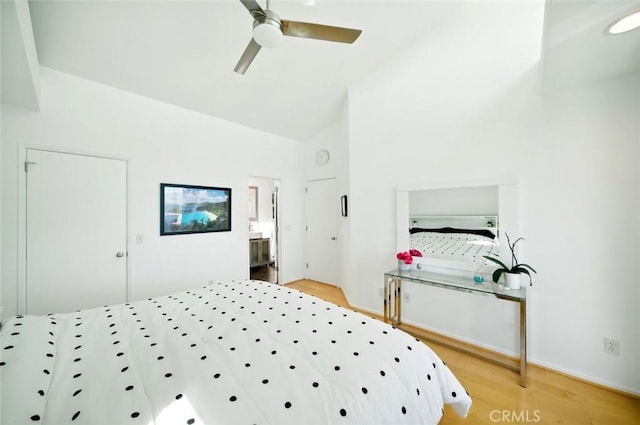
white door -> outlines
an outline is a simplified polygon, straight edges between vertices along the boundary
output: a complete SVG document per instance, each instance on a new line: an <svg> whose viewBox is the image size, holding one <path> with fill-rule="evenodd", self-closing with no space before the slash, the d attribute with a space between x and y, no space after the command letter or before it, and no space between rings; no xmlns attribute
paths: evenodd
<svg viewBox="0 0 640 425"><path fill-rule="evenodd" d="M337 219L339 203L337 202L336 179L327 179L307 182L306 207L307 224L306 228L307 278L312 280L337 285Z"/></svg>
<svg viewBox="0 0 640 425"><path fill-rule="evenodd" d="M126 231L126 161L31 149L27 149L26 178L26 313L31 314L41 314L63 312L125 302L127 278Z"/></svg>

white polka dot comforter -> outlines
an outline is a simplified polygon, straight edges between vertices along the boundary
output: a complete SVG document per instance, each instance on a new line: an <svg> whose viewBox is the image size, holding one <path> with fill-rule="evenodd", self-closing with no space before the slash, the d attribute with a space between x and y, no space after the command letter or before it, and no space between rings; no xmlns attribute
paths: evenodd
<svg viewBox="0 0 640 425"><path fill-rule="evenodd" d="M284 287L257 281L237 281L212 284L198 289L132 303L46 316L16 316L5 321L0 332L1 416L2 424L181 425L320 424L360 424L367 425L438 424L445 404L451 404L458 414L465 417L471 404L471 398L440 358L428 347L407 334L377 320Z"/></svg>

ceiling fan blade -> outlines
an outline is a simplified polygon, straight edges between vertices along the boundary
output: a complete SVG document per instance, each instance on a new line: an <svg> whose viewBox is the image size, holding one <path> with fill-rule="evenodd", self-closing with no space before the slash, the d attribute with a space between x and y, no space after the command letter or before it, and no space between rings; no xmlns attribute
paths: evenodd
<svg viewBox="0 0 640 425"><path fill-rule="evenodd" d="M253 11L258 11L263 15L264 15L264 11L258 3L254 0L240 0L240 1L247 9L253 16Z"/></svg>
<svg viewBox="0 0 640 425"><path fill-rule="evenodd" d="M235 72L242 74L244 74L262 47L252 38L246 48L236 66L234 69Z"/></svg>
<svg viewBox="0 0 640 425"><path fill-rule="evenodd" d="M289 36L315 39L335 42L352 43L358 38L362 31L357 29L345 28L311 23L281 20L283 35Z"/></svg>

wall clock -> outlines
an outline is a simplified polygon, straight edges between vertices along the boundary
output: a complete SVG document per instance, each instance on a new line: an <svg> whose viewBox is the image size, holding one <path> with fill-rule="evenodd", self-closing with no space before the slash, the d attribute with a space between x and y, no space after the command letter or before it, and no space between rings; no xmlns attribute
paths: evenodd
<svg viewBox="0 0 640 425"><path fill-rule="evenodd" d="M328 163L330 157L329 152L329 151L325 149L322 149L317 151L315 156L315 160L318 165L324 165Z"/></svg>

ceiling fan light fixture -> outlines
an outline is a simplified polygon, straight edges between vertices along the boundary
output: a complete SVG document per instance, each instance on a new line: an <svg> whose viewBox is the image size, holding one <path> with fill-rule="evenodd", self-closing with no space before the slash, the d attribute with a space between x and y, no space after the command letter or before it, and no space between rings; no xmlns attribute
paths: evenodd
<svg viewBox="0 0 640 425"><path fill-rule="evenodd" d="M640 11L636 11L625 16L617 20L608 26L605 30L605 34L609 34L613 35L620 34L636 29L640 27Z"/></svg>
<svg viewBox="0 0 640 425"><path fill-rule="evenodd" d="M233 71L243 75L262 47L277 47L285 36L353 44L360 35L363 30L305 22L283 20L275 13L269 9L269 1L267 0L267 6L264 10L255 0L240 0L241 4L245 7L253 18L253 36Z"/></svg>
<svg viewBox="0 0 640 425"><path fill-rule="evenodd" d="M281 23L277 16L271 16L270 11L266 11L267 15L262 19L258 19L254 22L253 35L254 40L263 47L277 47L281 42L284 36L281 27Z"/></svg>

